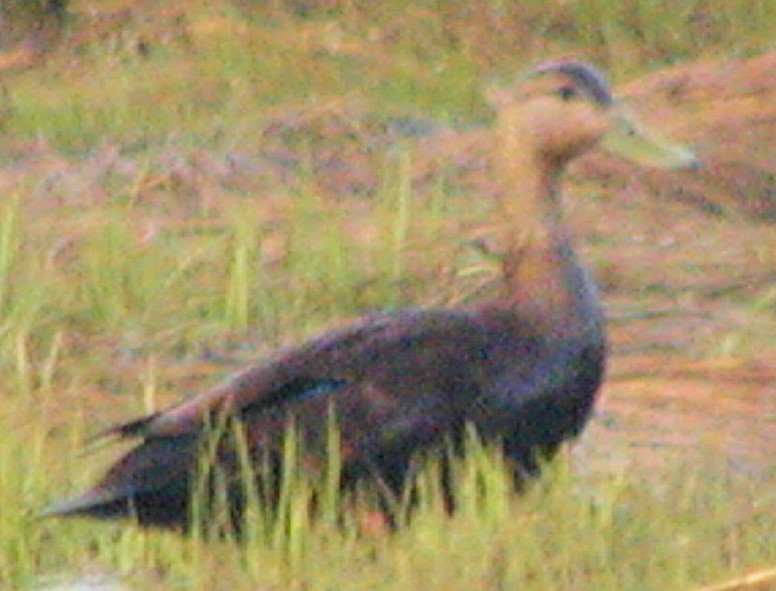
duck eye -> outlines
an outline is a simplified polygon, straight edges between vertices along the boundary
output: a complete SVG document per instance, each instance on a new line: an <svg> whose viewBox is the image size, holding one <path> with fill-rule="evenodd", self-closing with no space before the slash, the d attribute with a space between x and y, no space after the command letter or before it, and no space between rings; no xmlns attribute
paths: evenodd
<svg viewBox="0 0 776 591"><path fill-rule="evenodd" d="M571 100L577 96L577 92L575 88L571 86L561 86L556 92L557 96L559 96L562 100L567 101Z"/></svg>

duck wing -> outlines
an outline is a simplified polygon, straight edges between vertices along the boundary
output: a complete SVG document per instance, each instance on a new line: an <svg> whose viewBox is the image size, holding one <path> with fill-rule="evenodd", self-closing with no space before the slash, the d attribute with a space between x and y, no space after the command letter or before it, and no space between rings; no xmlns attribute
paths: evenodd
<svg viewBox="0 0 776 591"><path fill-rule="evenodd" d="M380 446L414 448L462 425L468 404L479 397L493 377L495 352L504 342L494 343L492 327L485 327L475 315L461 311L437 310L413 310L375 316L345 330L329 333L300 347L283 352L270 362L252 367L213 389L175 407L109 429L101 436L138 437L145 439L183 437L200 431L205 423L222 412L244 422L251 443L272 447L279 446L291 414L309 446L315 449L325 433L327 412L333 408L342 433L343 447L356 455L375 452Z"/></svg>

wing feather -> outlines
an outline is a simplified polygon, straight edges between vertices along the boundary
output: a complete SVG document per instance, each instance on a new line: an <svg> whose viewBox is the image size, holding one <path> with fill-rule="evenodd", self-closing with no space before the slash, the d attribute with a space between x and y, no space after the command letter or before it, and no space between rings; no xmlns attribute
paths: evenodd
<svg viewBox="0 0 776 591"><path fill-rule="evenodd" d="M349 399L360 397L368 390L377 388L398 399L428 398L445 394L443 388L458 390L465 385L456 382L475 381L462 375L471 371L472 356L482 356L487 346L482 327L465 312L441 310L411 310L372 317L348 329L329 333L302 346L282 352L271 362L253 366L212 389L167 410L113 427L101 435L124 437L157 437L182 435L200 427L203 421L218 412L250 413L253 417L258 412L305 402L324 394L340 396L339 391L349 391ZM370 403L367 396L362 403Z"/></svg>

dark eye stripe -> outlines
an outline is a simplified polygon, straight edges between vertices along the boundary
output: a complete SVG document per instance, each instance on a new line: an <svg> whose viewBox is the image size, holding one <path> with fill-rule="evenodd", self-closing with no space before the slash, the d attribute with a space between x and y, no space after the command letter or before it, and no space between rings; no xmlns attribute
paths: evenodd
<svg viewBox="0 0 776 591"><path fill-rule="evenodd" d="M609 106L613 103L613 99L609 84L605 79L596 69L589 65L571 61L563 61L559 62L552 62L540 65L534 71L539 74L548 73L559 73L568 77L573 84L582 88L598 103L603 106Z"/></svg>
<svg viewBox="0 0 776 591"><path fill-rule="evenodd" d="M568 101L576 97L578 93L574 87L570 86L563 86L556 91L556 93L563 101Z"/></svg>

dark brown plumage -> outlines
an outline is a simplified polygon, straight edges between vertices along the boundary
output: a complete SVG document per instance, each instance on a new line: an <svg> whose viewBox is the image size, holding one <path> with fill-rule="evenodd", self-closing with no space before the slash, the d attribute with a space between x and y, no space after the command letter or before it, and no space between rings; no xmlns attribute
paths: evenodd
<svg viewBox="0 0 776 591"><path fill-rule="evenodd" d="M251 368L221 386L170 409L110 429L105 435L139 439L138 445L115 464L96 487L77 498L52 507L47 514L76 514L107 518L135 515L140 524L185 527L191 523L190 494L199 467L198 456L208 425L226 419L237 422L244 430L251 460L279 469L283 438L292 417L310 457L322 456L326 451L328 414L333 409L341 431L344 486L365 477L378 479L396 492L402 489L413 453L446 440L459 438L466 424L473 424L484 438L501 442L519 474L535 474L539 458L551 456L563 441L580 433L589 416L604 372L605 344L602 316L593 283L577 260L562 224L558 192L561 173L568 161L618 130L637 137L636 129L622 117L602 76L590 66L573 62L543 64L524 78L511 99L499 105L497 162L503 189L501 205L505 226L500 241L504 270L503 294L467 310L409 310L367 318L349 329L330 333ZM234 518L239 519L243 492L236 449L229 437L222 437L214 462L225 476ZM659 149L663 164L688 165L694 161L687 152L650 143L651 157Z"/></svg>

